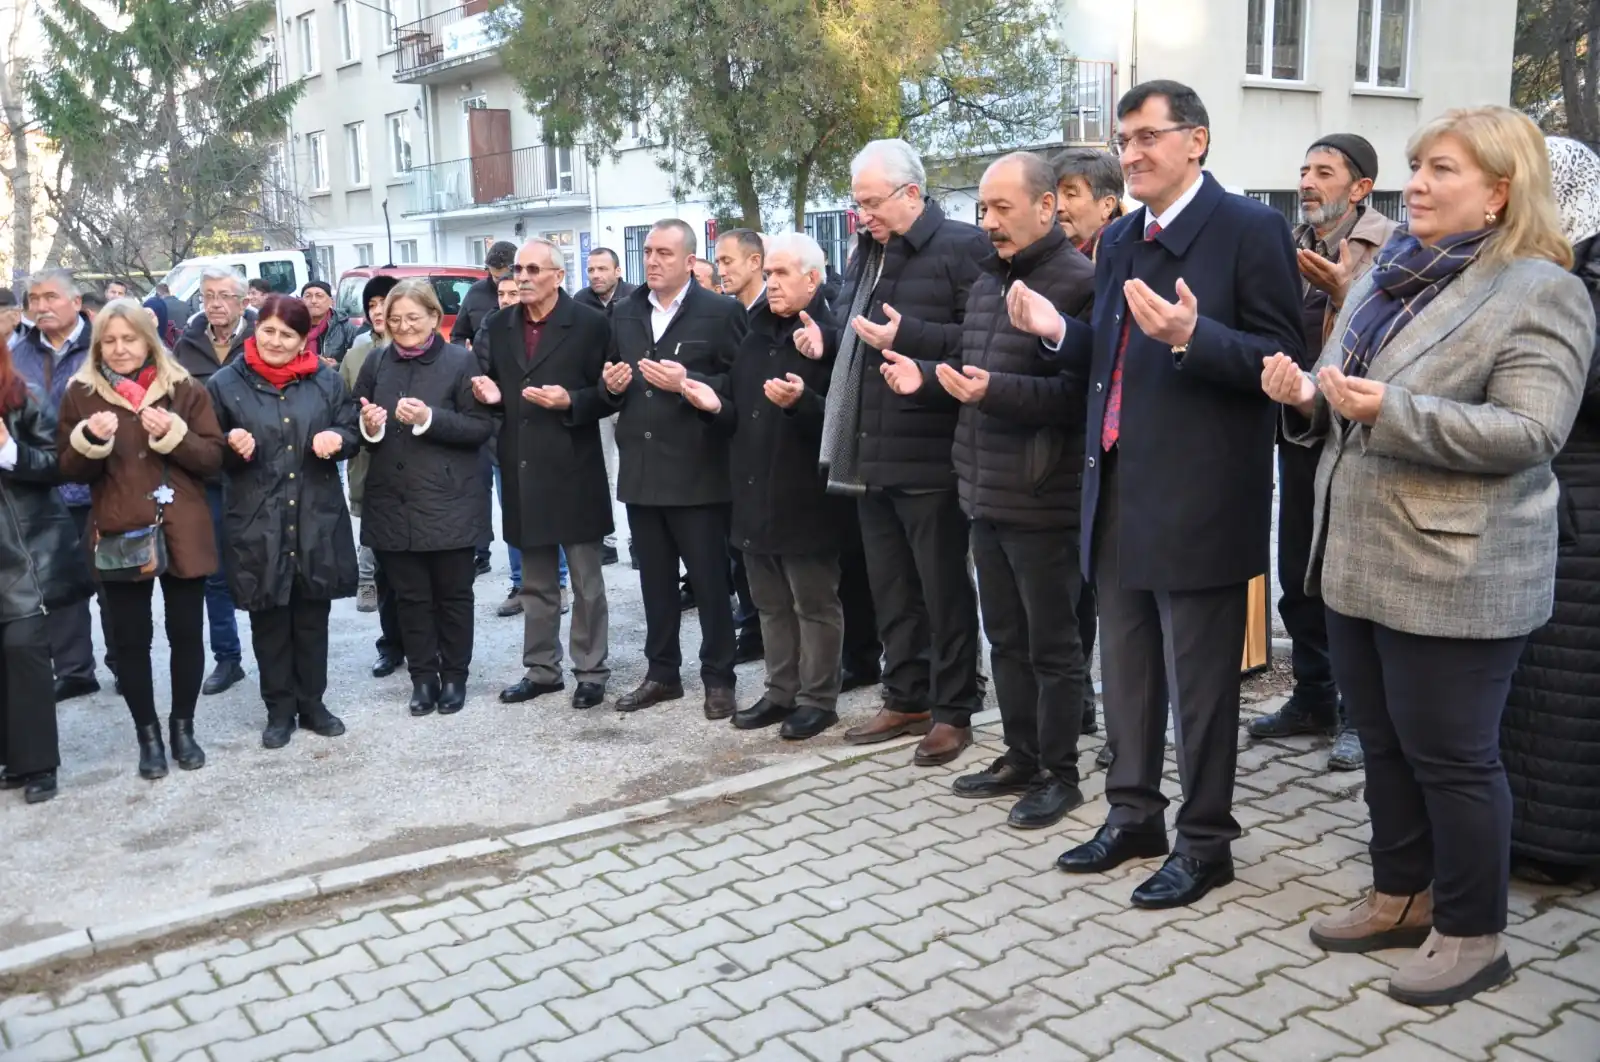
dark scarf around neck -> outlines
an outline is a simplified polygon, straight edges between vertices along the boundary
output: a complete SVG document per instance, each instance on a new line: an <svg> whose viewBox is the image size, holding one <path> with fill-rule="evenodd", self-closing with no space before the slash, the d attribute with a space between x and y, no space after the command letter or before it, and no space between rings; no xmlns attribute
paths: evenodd
<svg viewBox="0 0 1600 1062"><path fill-rule="evenodd" d="M1373 287L1353 312L1342 340L1343 359L1342 370L1348 376L1365 377L1378 354L1479 256L1495 229L1485 228L1447 237L1428 247L1405 229L1399 229L1380 251L1372 269Z"/></svg>

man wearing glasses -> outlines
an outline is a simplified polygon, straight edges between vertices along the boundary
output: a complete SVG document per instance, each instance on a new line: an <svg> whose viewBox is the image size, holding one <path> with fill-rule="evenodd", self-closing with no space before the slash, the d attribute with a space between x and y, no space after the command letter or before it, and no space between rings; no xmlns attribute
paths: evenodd
<svg viewBox="0 0 1600 1062"><path fill-rule="evenodd" d="M991 247L979 228L946 217L938 205L924 198L926 176L920 156L901 139L870 142L852 162L852 188L862 229L835 308L842 328L827 404L820 455L833 493L856 496L876 618L884 649L884 702L875 718L843 735L850 744L877 743L905 734L926 734L914 753L915 764L930 766L952 761L971 743L970 718L979 707L977 599L968 567L968 523L957 498L951 447L960 405L928 375L920 394L904 398L892 392L882 370L899 361L937 362L958 357L968 294Z"/></svg>
<svg viewBox="0 0 1600 1062"><path fill-rule="evenodd" d="M1038 336L1087 387L1088 413L1082 516L1084 566L1097 584L1106 728L1116 754L1106 779L1109 818L1093 839L1065 853L1056 864L1068 873L1099 873L1129 861L1168 854L1161 776L1170 703L1184 796L1171 857L1132 894L1135 906L1158 909L1188 905L1233 879L1230 844L1241 832L1231 812L1239 712L1239 672L1247 618L1247 584L1269 566L1275 408L1261 393L1263 360L1279 351L1299 359L1304 342L1295 251L1286 220L1265 205L1230 193L1202 169L1209 149L1208 114L1194 90L1175 82L1154 80L1133 88L1118 103L1119 132L1112 140L1131 196L1145 205L1107 228L1098 248L1094 325L1063 318L1044 297L1016 283L1007 297L1014 325Z"/></svg>
<svg viewBox="0 0 1600 1062"><path fill-rule="evenodd" d="M220 368L241 355L245 341L254 333L255 314L245 306L246 279L227 267L208 266L201 273L202 314L195 316L178 338L172 351L180 364L203 385ZM219 567L206 581L205 596L210 644L216 665L201 687L204 694L213 695L223 692L245 678L234 605L223 568ZM207 484L207 497L217 538L219 558L228 556L222 544L222 489L220 476Z"/></svg>

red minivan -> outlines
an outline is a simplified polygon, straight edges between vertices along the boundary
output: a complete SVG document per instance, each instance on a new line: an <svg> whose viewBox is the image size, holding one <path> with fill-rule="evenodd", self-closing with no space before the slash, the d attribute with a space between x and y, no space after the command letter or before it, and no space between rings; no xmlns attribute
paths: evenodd
<svg viewBox="0 0 1600 1062"><path fill-rule="evenodd" d="M361 304L361 293L368 280L381 275L400 278L425 277L430 279L444 312L440 332L448 339L463 298L472 284L486 277L488 272L479 267L447 265L407 264L402 265L358 267L342 272L335 296L336 308L350 317L358 328L365 324L366 307Z"/></svg>

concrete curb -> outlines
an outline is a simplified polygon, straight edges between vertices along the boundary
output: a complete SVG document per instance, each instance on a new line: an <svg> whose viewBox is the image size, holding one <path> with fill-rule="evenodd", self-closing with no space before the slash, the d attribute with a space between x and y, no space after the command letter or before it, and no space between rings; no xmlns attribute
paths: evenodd
<svg viewBox="0 0 1600 1062"><path fill-rule="evenodd" d="M834 748L723 779L651 801L499 837L494 836L343 867L260 886L254 886L142 918L65 933L0 951L0 977L54 963L109 952L268 906L333 895L420 870L464 862L502 852L532 848L686 810L916 743L921 738L909 737L874 745ZM999 724L997 709L975 714L972 725L982 727Z"/></svg>

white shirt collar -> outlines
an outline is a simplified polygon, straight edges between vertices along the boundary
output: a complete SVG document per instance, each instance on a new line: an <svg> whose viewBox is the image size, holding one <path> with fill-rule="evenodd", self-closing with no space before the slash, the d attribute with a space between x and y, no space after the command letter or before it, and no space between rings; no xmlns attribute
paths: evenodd
<svg viewBox="0 0 1600 1062"><path fill-rule="evenodd" d="M69 349L82 333L86 324L85 318L81 314L76 316L74 327L59 347L51 347L53 355L59 359ZM41 337L48 347L51 342L43 334L41 329Z"/></svg>
<svg viewBox="0 0 1600 1062"><path fill-rule="evenodd" d="M757 303L765 293L767 285L764 282L756 295L749 304L744 304L744 307L747 311Z"/></svg>
<svg viewBox="0 0 1600 1062"><path fill-rule="evenodd" d="M1204 182L1204 176L1203 171L1188 189L1162 213L1154 218L1154 222L1164 231L1170 228L1176 221L1181 213L1196 197ZM1147 235L1150 225L1150 219L1148 206L1145 211L1147 215L1145 228Z"/></svg>
<svg viewBox="0 0 1600 1062"><path fill-rule="evenodd" d="M649 294L649 302L656 310L665 313L673 313L681 306L689 288L695 282L692 278L668 303L664 304L658 299L657 293L652 289Z"/></svg>

